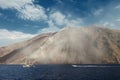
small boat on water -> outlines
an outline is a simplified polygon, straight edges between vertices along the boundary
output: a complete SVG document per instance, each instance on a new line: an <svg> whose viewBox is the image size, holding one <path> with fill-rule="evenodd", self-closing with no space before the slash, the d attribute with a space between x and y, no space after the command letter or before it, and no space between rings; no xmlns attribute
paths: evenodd
<svg viewBox="0 0 120 80"><path fill-rule="evenodd" d="M30 67L30 65L23 65L23 67Z"/></svg>
<svg viewBox="0 0 120 80"><path fill-rule="evenodd" d="M72 67L77 67L77 65L72 65Z"/></svg>
<svg viewBox="0 0 120 80"><path fill-rule="evenodd" d="M24 63L23 67L31 67L33 65L31 65L29 60L28 59L26 55L25 61L25 65Z"/></svg>

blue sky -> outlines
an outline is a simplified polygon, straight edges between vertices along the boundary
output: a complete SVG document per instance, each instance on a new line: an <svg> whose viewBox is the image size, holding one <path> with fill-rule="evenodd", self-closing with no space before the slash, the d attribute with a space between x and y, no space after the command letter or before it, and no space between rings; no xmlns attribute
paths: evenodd
<svg viewBox="0 0 120 80"><path fill-rule="evenodd" d="M83 27L92 25L96 25L110 28L119 29L120 29L120 0L0 0L0 46L2 46L17 42L25 40L42 33L54 31L56 31L64 27L72 26L77 27Z"/></svg>

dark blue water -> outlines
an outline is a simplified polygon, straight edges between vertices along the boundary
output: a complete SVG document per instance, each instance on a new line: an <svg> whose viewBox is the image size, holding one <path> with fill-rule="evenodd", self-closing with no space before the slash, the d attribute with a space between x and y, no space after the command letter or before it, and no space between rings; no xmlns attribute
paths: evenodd
<svg viewBox="0 0 120 80"><path fill-rule="evenodd" d="M74 67L71 65L37 65L27 68L29 67L23 68L22 65L0 65L0 80L120 80L120 65L79 65L79 67Z"/></svg>

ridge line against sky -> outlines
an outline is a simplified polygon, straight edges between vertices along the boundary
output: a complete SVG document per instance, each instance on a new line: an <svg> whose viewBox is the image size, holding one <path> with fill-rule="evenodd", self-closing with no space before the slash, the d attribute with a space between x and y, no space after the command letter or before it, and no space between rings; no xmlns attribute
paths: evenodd
<svg viewBox="0 0 120 80"><path fill-rule="evenodd" d="M38 34L46 32L56 31L66 26L73 26L78 27L92 25L96 25L105 26L109 28L111 28L120 29L120 5L120 1L118 0L0 0L0 46L2 46L16 42L22 41L30 38Z"/></svg>

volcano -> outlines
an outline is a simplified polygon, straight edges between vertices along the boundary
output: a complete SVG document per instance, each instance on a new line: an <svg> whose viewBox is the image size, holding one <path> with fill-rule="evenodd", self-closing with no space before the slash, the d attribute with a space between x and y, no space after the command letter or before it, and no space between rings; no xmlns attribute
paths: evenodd
<svg viewBox="0 0 120 80"><path fill-rule="evenodd" d="M26 61L30 63L28 64L119 64L120 62L120 31L106 28L96 27L86 27L82 28L76 27L67 27L55 32L41 34L29 40L23 42L17 43L11 45L5 46L0 48L0 64L25 64Z"/></svg>

